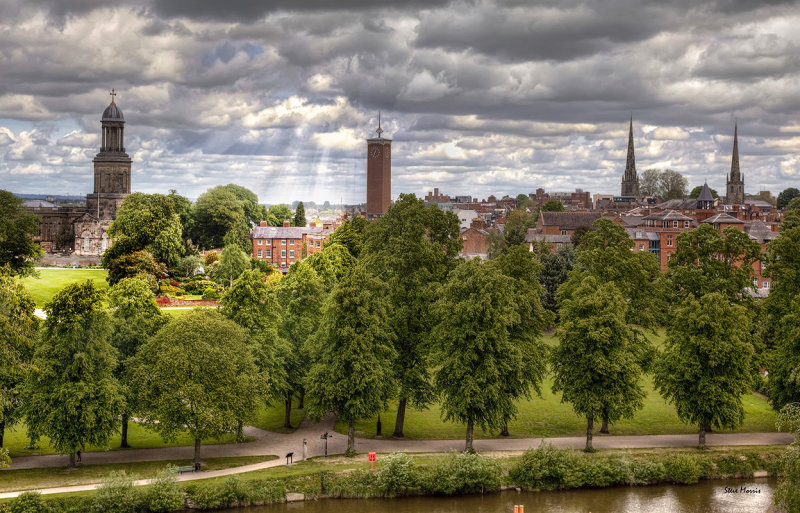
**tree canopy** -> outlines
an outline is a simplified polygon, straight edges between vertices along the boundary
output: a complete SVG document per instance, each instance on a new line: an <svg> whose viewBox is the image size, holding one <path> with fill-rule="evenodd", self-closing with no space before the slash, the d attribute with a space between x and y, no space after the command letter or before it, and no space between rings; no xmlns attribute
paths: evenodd
<svg viewBox="0 0 800 513"><path fill-rule="evenodd" d="M250 349L246 344L247 332L218 312L207 309L196 309L174 318L139 349L134 365L134 392L139 398L137 410L149 427L157 432L168 442L186 430L195 441L194 463L200 462L200 445L202 440L235 431L239 420L249 418L263 389Z"/></svg>
<svg viewBox="0 0 800 513"><path fill-rule="evenodd" d="M693 295L688 296L674 312L668 329L663 354L656 360L654 380L656 388L667 401L675 405L678 416L685 422L700 427L699 445L702 449L705 445L705 427L735 428L742 424L744 413L742 395L748 392L752 383L751 364L753 349L750 319L744 306L732 305L724 293L713 292L696 299Z"/></svg>
<svg viewBox="0 0 800 513"><path fill-rule="evenodd" d="M54 296L45 306L47 317L41 339L36 347L25 393L25 412L30 431L49 437L52 445L58 452L70 455L70 465L75 466L74 453L88 445L105 445L118 426L118 416L122 412L123 398L113 373L117 366L116 352L109 342L111 331L108 315L102 305L104 294L89 281L68 285Z"/></svg>
<svg viewBox="0 0 800 513"><path fill-rule="evenodd" d="M44 255L41 247L33 241L33 236L40 232L39 220L36 215L28 213L21 200L8 191L0 190L0 268L8 266L12 273L21 276L27 276L35 273L34 265Z"/></svg>
<svg viewBox="0 0 800 513"><path fill-rule="evenodd" d="M341 244L347 248L350 253L354 258L358 258L361 252L364 242L365 233L370 224L364 217L355 217L346 221L330 235L328 244L336 243Z"/></svg>
<svg viewBox="0 0 800 513"><path fill-rule="evenodd" d="M302 227L306 226L306 222L305 209L303 202L301 200L298 204L295 210L295 214L293 220L293 225L298 227Z"/></svg>
<svg viewBox="0 0 800 513"><path fill-rule="evenodd" d="M434 206L426 207L424 201L411 194L401 194L385 215L373 223L366 232L361 258L369 271L388 285L390 306L389 312L397 357L393 365L399 388L399 404L394 436L402 437L406 402L410 399L415 405L423 406L431 400L431 388L427 360L428 349L425 343L434 320L430 314L430 307L436 299L436 287L445 280L447 273L456 265L456 258L462 246L458 218L451 212L446 213Z"/></svg>
<svg viewBox="0 0 800 513"><path fill-rule="evenodd" d="M795 198L800 197L800 189L793 187L785 189L778 195L776 205L778 209L784 209L788 205L791 200Z"/></svg>
<svg viewBox="0 0 800 513"><path fill-rule="evenodd" d="M688 181L684 176L674 170L668 169L664 170L652 169L648 169L642 172L640 180L640 194L643 196L654 196L659 198L662 202L674 199L681 199L687 197Z"/></svg>
<svg viewBox="0 0 800 513"><path fill-rule="evenodd" d="M208 190L199 197L192 208L193 227L192 240L204 249L217 248L227 244L236 243L245 249L249 249L249 242L246 238L250 228L250 222L257 223L266 218L266 211L257 203L257 196L246 188L232 184L217 186Z"/></svg>
<svg viewBox="0 0 800 513"><path fill-rule="evenodd" d="M246 270L250 268L250 258L237 244L231 244L226 246L222 252L219 262L215 267L213 272L215 277L221 280L226 280L231 284Z"/></svg>
<svg viewBox="0 0 800 513"><path fill-rule="evenodd" d="M319 418L332 411L342 421L348 424L348 454L354 453L354 421L377 415L385 406L386 402L394 393L395 381L392 370L392 361L397 357L393 345L394 334L389 323L388 289L385 283L367 272L362 266L358 266L336 286L326 304L321 324L311 343L312 351L316 358L308 373L306 388L308 396L307 410L312 415Z"/></svg>
<svg viewBox="0 0 800 513"><path fill-rule="evenodd" d="M702 190L703 186L695 186L691 191L688 196L688 197L693 199L698 198ZM713 198L715 198L715 199L719 197L717 192L714 188L709 188L710 191Z"/></svg>
<svg viewBox="0 0 800 513"><path fill-rule="evenodd" d="M560 308L559 313L560 321L556 331L559 343L553 351L550 360L553 372L553 392L562 392L562 402L571 403L574 412L587 418L587 433L586 450L592 450L593 422L598 418L613 422L618 419L631 417L642 406L645 395L640 382L642 373L639 343L626 321L627 302L613 282L602 282L589 273L577 288L559 299Z"/></svg>

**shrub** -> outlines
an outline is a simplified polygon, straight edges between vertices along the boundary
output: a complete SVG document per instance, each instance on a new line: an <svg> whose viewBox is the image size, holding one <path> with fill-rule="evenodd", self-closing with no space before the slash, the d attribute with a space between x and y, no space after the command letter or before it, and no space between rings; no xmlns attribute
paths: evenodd
<svg viewBox="0 0 800 513"><path fill-rule="evenodd" d="M98 513L104 513L112 511L116 513L134 513L140 510L141 497L138 489L133 486L133 478L124 471L114 471L105 479L93 497L93 509Z"/></svg>
<svg viewBox="0 0 800 513"><path fill-rule="evenodd" d="M286 493L283 481L273 480L250 481L250 501L253 503L265 503L282 502L285 498Z"/></svg>
<svg viewBox="0 0 800 513"><path fill-rule="evenodd" d="M219 496L221 504L228 507L233 506L247 505L249 501L249 494L246 486L239 476L233 475L227 478L222 484L219 492Z"/></svg>
<svg viewBox="0 0 800 513"><path fill-rule="evenodd" d="M613 485L628 484L633 481L632 473L628 462L620 458L612 457L587 457L583 459L582 470L584 486L597 487L605 487Z"/></svg>
<svg viewBox="0 0 800 513"><path fill-rule="evenodd" d="M701 469L696 459L687 454L678 453L669 455L665 460L665 466L667 478L675 483L684 484L693 484L698 482L701 473Z"/></svg>
<svg viewBox="0 0 800 513"><path fill-rule="evenodd" d="M177 482L175 470L167 468L159 473L151 482L147 488L144 497L144 503L147 510L153 513L165 513L174 511L182 508L184 504L184 494Z"/></svg>
<svg viewBox="0 0 800 513"><path fill-rule="evenodd" d="M220 298L219 294L215 289L211 287L208 287L203 290L202 298L205 300L216 300Z"/></svg>
<svg viewBox="0 0 800 513"><path fill-rule="evenodd" d="M186 487L187 498L197 510L203 510L216 509L220 507L221 503L219 488L215 484L200 482Z"/></svg>
<svg viewBox="0 0 800 513"><path fill-rule="evenodd" d="M8 509L9 513L47 513L49 509L41 497L40 492L24 492L18 496L15 500L11 502Z"/></svg>
<svg viewBox="0 0 800 513"><path fill-rule="evenodd" d="M349 498L367 498L376 496L381 494L375 484L375 472L367 470L356 470L337 474L326 478L326 488L328 493L336 497Z"/></svg>
<svg viewBox="0 0 800 513"><path fill-rule="evenodd" d="M376 484L381 493L386 496L392 497L398 495L403 495L416 488L418 479L414 460L405 453L395 453L386 457L383 462L383 465L378 472Z"/></svg>
<svg viewBox="0 0 800 513"><path fill-rule="evenodd" d="M216 252L213 251L206 254L204 260L204 265L207 271L212 265L220 260L220 255Z"/></svg>
<svg viewBox="0 0 800 513"><path fill-rule="evenodd" d="M431 466L422 482L424 489L429 492L448 495L495 491L500 488L504 472L501 463L494 459L485 457L478 454L463 453L455 454L451 453L449 457L444 458Z"/></svg>
<svg viewBox="0 0 800 513"><path fill-rule="evenodd" d="M633 483L642 485L658 483L666 479L666 468L662 462L649 459L639 461L635 461L631 464L631 468L633 475Z"/></svg>
<svg viewBox="0 0 800 513"><path fill-rule="evenodd" d="M745 477L752 477L754 471L760 467L756 460L751 459L744 455L731 454L720 457L715 460L717 473L719 475L729 475Z"/></svg>
<svg viewBox="0 0 800 513"><path fill-rule="evenodd" d="M583 485L583 478L581 466L581 457L571 449L559 449L548 443L542 443L538 448L526 450L519 463L512 467L509 473L513 483L523 488L538 490L550 490L560 488L574 488Z"/></svg>

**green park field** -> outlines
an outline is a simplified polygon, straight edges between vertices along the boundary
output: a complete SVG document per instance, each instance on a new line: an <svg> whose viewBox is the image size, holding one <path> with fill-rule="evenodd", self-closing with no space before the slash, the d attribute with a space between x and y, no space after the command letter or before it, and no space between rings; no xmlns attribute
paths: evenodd
<svg viewBox="0 0 800 513"><path fill-rule="evenodd" d="M23 282L28 290L34 298L37 308L42 308L46 302L50 300L56 293L67 285L73 283L83 282L90 279L98 288L106 290L108 286L106 279L108 273L106 270L84 269L74 269L46 268L37 270L38 276L24 278Z"/></svg>

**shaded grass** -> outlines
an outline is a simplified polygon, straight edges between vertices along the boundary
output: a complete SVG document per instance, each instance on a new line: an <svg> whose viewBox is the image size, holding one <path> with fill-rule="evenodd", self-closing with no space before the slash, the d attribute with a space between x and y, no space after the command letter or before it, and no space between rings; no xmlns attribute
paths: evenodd
<svg viewBox="0 0 800 513"><path fill-rule="evenodd" d="M167 461L136 462L117 464L83 465L70 469L65 467L12 470L6 470L0 471L0 492L80 485L100 482L113 471L123 470L137 479L151 478L166 467L191 465L191 460L176 459ZM206 470L218 470L247 465L275 459L278 456L253 456L222 458L207 458L203 460L206 464Z"/></svg>
<svg viewBox="0 0 800 513"><path fill-rule="evenodd" d="M285 409L283 404L275 401L270 405L261 405L256 411L253 418L248 424L269 431L281 433L290 433L295 431L305 416L305 410L298 408L300 398L294 397L292 405L291 420L292 429L285 428L284 423Z"/></svg>
<svg viewBox="0 0 800 513"><path fill-rule="evenodd" d="M7 428L5 432L4 447L8 449L12 458L22 456L29 456L51 454L57 454L51 445L48 437L41 437L37 443L38 449L30 450L25 448L29 443L25 423L19 423L11 428ZM194 440L188 434L184 433L178 436L175 441L166 444L160 435L140 424L131 422L128 431L128 444L134 449L179 446L194 446ZM116 450L127 450L119 448L121 439L120 434L116 433L109 441L108 447L88 446L83 458L91 460L91 455L86 453L93 451ZM203 440L203 444L226 444L235 443L235 434L227 434L221 437ZM253 441L253 437L246 440Z"/></svg>
<svg viewBox="0 0 800 513"><path fill-rule="evenodd" d="M84 282L88 280L92 281L96 287L103 290L108 289L108 284L106 280L108 272L104 270L68 269L37 269L39 277L28 277L23 279L23 283L31 294L38 308L42 308L54 295L68 284Z"/></svg>

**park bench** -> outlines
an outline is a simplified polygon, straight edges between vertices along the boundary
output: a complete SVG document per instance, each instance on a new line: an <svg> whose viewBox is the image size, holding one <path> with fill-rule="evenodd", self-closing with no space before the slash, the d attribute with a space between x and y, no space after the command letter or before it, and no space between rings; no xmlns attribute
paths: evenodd
<svg viewBox="0 0 800 513"><path fill-rule="evenodd" d="M194 465L186 465L188 466L184 466L176 467L176 471L179 473L189 472L193 472L196 470L195 469Z"/></svg>

